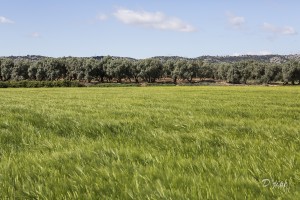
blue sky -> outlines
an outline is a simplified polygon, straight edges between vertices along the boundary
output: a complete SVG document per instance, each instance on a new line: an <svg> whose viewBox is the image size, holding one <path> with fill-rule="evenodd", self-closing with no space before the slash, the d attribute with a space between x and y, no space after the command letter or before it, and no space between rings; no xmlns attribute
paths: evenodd
<svg viewBox="0 0 300 200"><path fill-rule="evenodd" d="M129 1L113 0L109 1L91 0L0 0L0 56L21 55L41 55L57 57L66 56L87 56L104 55L125 56L137 58L145 58L155 56L176 56L195 57L203 55L278 54L293 54L300 53L300 11L300 0L254 0L250 1L230 0L215 0L211 1L191 0L147 0L143 1L133 0Z"/></svg>

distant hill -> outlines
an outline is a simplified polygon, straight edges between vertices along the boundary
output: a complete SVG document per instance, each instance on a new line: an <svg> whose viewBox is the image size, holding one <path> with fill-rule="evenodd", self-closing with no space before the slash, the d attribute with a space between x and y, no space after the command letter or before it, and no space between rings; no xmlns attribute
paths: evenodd
<svg viewBox="0 0 300 200"><path fill-rule="evenodd" d="M9 56L3 57L5 56L0 57L1 58L9 58L15 60L27 59L28 60L39 60L47 57L43 56L37 55L28 55L26 56Z"/></svg>
<svg viewBox="0 0 300 200"><path fill-rule="evenodd" d="M220 62L228 63L237 62L245 60L253 60L261 62L282 63L286 62L289 60L300 60L300 54L288 55L278 55L275 54L271 55L251 55L229 56L208 56L210 55L201 56L194 58L189 58L177 56L156 56L151 58L160 59L161 61L174 60L180 60L184 59L191 60L203 60L204 62L213 63L222 63ZM36 55L28 55L26 56L16 56L0 57L1 58L10 58L14 60L26 59L27 60L39 60L44 58L48 58L46 56ZM124 58L132 60L139 60L137 59L128 57L124 57L112 56L114 58ZM90 58L93 58L101 60L105 56L94 56Z"/></svg>
<svg viewBox="0 0 300 200"><path fill-rule="evenodd" d="M187 58L175 56L160 56L152 57L159 59L163 61L170 60L179 60L183 59L194 60L202 60L206 62L213 63L222 63L220 62L228 63L237 62L245 60L253 60L261 62L262 62L283 63L289 60L293 59L300 60L300 54L292 55L279 55L273 54L275 55L251 55L231 56L208 56L210 55L201 56L194 58Z"/></svg>

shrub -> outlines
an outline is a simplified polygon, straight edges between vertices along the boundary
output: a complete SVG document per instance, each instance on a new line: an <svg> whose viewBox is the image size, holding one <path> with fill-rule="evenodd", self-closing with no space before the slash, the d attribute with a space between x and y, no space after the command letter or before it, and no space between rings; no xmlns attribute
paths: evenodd
<svg viewBox="0 0 300 200"><path fill-rule="evenodd" d="M76 81L29 81L26 80L22 81L14 81L4 82L0 82L0 88L32 88L49 87L84 87L86 86L81 83Z"/></svg>

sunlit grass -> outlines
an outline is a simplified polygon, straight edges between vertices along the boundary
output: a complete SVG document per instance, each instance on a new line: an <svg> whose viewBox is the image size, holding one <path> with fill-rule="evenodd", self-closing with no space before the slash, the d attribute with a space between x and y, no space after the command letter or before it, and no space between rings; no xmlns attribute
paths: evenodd
<svg viewBox="0 0 300 200"><path fill-rule="evenodd" d="M76 88L0 89L0 197L14 199L230 199L300 199L300 87L215 87L144 87L122 88ZM288 183L282 187L269 185L264 187L262 179Z"/></svg>

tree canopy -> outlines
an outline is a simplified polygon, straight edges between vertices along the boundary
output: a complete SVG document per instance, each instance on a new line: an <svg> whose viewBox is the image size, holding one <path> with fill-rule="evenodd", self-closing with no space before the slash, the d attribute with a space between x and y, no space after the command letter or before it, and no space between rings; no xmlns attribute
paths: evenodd
<svg viewBox="0 0 300 200"><path fill-rule="evenodd" d="M243 83L246 84L251 80L257 83L264 83L279 82L295 84L300 84L300 62L295 60L291 60L281 64L251 60L243 60L236 62L231 62L209 63L199 59L191 59L165 60L157 58L152 58L137 60L126 58L117 58L109 56L105 56L100 58L78 58L74 57L52 58L44 58L36 60L3 58L0 59L0 81L8 81L12 80L17 81L23 80L40 81L53 81L58 80L81 81L90 82L94 81L99 82L147 82L152 83L158 81L169 79L176 84L179 80L189 82L193 82L196 78L199 82L204 79L220 80L235 84Z"/></svg>

